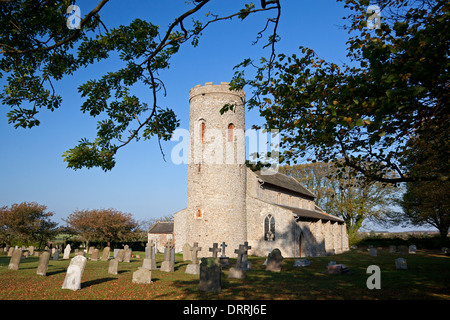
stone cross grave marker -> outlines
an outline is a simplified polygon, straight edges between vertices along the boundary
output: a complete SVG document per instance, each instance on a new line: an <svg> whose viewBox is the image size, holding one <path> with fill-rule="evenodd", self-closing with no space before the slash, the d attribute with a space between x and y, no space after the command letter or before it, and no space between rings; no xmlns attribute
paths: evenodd
<svg viewBox="0 0 450 320"><path fill-rule="evenodd" d="M19 268L20 263L22 254L22 250L20 249L15 249L13 253L12 254L9 265L8 264L8 269L14 270L18 270Z"/></svg>
<svg viewBox="0 0 450 320"><path fill-rule="evenodd" d="M81 280L82 276L87 260L84 256L78 255L71 259L70 264L67 270L65 279L61 289L67 289L75 291L81 289Z"/></svg>
<svg viewBox="0 0 450 320"><path fill-rule="evenodd" d="M227 246L225 242L222 242L221 246L222 250L222 254L221 257L226 257L225 253L225 249L228 245Z"/></svg>
<svg viewBox="0 0 450 320"><path fill-rule="evenodd" d="M252 247L248 245L248 241L244 242L244 246L246 251L243 255L242 258L242 268L247 271L248 270L250 270L252 265L250 261L248 261L248 249L249 251Z"/></svg>
<svg viewBox="0 0 450 320"><path fill-rule="evenodd" d="M194 244L191 248L191 264L188 264L186 268L185 273L192 274L200 274L200 266L197 262L198 251L201 251L202 247L198 247L198 242L194 242Z"/></svg>
<svg viewBox="0 0 450 320"><path fill-rule="evenodd" d="M228 273L228 278L233 278L244 279L245 277L245 271L242 267L242 261L243 257L247 252L246 246L244 245L239 245L239 249L235 249L235 253L238 255L235 267L230 268L229 275Z"/></svg>
<svg viewBox="0 0 450 320"><path fill-rule="evenodd" d="M211 248L209 248L209 252L212 252L212 256L213 258L217 258L217 254L222 251L218 247L218 243L213 243L213 247Z"/></svg>
<svg viewBox="0 0 450 320"><path fill-rule="evenodd" d="M165 243L165 250L166 254L165 255L165 259L162 263L160 269L160 271L169 272L174 272L174 261L172 261L172 251L174 251L174 245L172 241L170 240Z"/></svg>
<svg viewBox="0 0 450 320"><path fill-rule="evenodd" d="M45 251L40 255L39 259L37 271L37 275L46 276L46 273L48 269L48 266L50 257L50 253L49 251Z"/></svg>

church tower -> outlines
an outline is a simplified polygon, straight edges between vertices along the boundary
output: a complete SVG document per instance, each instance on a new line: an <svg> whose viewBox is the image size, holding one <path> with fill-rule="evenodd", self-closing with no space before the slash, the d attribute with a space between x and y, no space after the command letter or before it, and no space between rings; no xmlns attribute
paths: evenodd
<svg viewBox="0 0 450 320"><path fill-rule="evenodd" d="M246 208L246 176L245 153L245 110L244 105L245 95L244 91L230 91L228 83L223 82L219 85L215 85L211 82L207 82L204 86L198 85L190 90L189 156L187 186L187 207L184 213L185 219L185 240L190 244L197 242L202 249L198 256L211 256L208 250L214 242L221 244L224 240L228 246L228 253L232 252L247 239ZM225 105L232 106L232 109L221 114L220 111Z"/></svg>

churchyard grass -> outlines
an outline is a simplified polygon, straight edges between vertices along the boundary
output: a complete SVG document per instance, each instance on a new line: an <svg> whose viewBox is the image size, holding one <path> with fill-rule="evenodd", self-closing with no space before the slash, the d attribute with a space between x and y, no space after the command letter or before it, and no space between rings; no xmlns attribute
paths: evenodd
<svg viewBox="0 0 450 320"><path fill-rule="evenodd" d="M108 274L108 261L92 261L88 260L81 281L81 290L74 291L61 289L70 260L50 260L46 277L37 275L38 256L21 260L19 270L9 270L8 266L10 258L4 254L0 255L0 300L39 300L43 299L58 300L140 300L149 299L153 300L164 299L172 300L205 299L250 300L256 299L267 300L279 299L284 300L318 299L345 300L402 300L431 299L450 300L450 258L436 250L418 250L417 254L407 254L402 256L407 260L407 270L396 270L394 260L402 255L395 253L390 253L386 247L375 257L370 256L368 250L363 248L332 256L307 258L312 264L306 267L293 267L295 258L287 258L283 260L281 272L267 272L263 263L266 258L248 257L252 265L245 279L228 279L229 268L224 268L222 276L222 290L220 294L198 291L199 276L185 273L186 267L191 261L182 261L182 254L175 254L175 272L152 271L152 285L132 284L132 275L142 264L144 252L132 252L140 255L140 259L132 258L130 263L120 262L118 275ZM368 289L366 282L370 274L366 274L368 265L378 265L381 271L381 289ZM337 275L324 273L330 260L345 265L350 269L350 273ZM163 254L157 254L157 267L163 260ZM230 259L230 266L234 265L236 259Z"/></svg>

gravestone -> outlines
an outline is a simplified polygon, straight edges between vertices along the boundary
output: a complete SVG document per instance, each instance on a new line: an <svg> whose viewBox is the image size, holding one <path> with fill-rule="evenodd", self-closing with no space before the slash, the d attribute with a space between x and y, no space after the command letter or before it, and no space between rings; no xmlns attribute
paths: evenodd
<svg viewBox="0 0 450 320"><path fill-rule="evenodd" d="M330 264L327 266L327 270L326 273L329 274L342 274L349 273L349 268L342 264Z"/></svg>
<svg viewBox="0 0 450 320"><path fill-rule="evenodd" d="M312 263L307 259L296 259L293 266L296 267L305 267L310 265Z"/></svg>
<svg viewBox="0 0 450 320"><path fill-rule="evenodd" d="M99 249L94 249L93 251L90 259L93 261L98 261Z"/></svg>
<svg viewBox="0 0 450 320"><path fill-rule="evenodd" d="M201 258L200 271L199 290L207 292L220 293L221 291L221 266L217 258Z"/></svg>
<svg viewBox="0 0 450 320"><path fill-rule="evenodd" d="M85 255L85 254L84 250L79 250L77 251L76 249L74 255L76 256L80 255L84 257Z"/></svg>
<svg viewBox="0 0 450 320"><path fill-rule="evenodd" d="M212 252L212 256L213 258L217 258L217 254L222 251L218 247L218 243L213 243L213 247L211 248L209 248L209 252Z"/></svg>
<svg viewBox="0 0 450 320"><path fill-rule="evenodd" d="M132 249L129 248L124 250L123 262L127 262L129 263L131 259L132 253Z"/></svg>
<svg viewBox="0 0 450 320"><path fill-rule="evenodd" d="M157 269L156 264L156 260L154 259L148 258L144 258L142 266L142 268L149 270L155 270Z"/></svg>
<svg viewBox="0 0 450 320"><path fill-rule="evenodd" d="M417 249L416 245L410 245L409 248L409 254L415 254L417 253Z"/></svg>
<svg viewBox="0 0 450 320"><path fill-rule="evenodd" d="M371 248L370 249L370 256L377 256L377 249L373 247Z"/></svg>
<svg viewBox="0 0 450 320"><path fill-rule="evenodd" d="M165 259L162 263L160 269L160 271L169 272L174 272L174 261L172 261L172 251L174 251L174 245L172 241L170 240L166 242L165 247Z"/></svg>
<svg viewBox="0 0 450 320"><path fill-rule="evenodd" d="M35 247L33 246L29 246L28 249L30 256L34 255L34 253Z"/></svg>
<svg viewBox="0 0 450 320"><path fill-rule="evenodd" d="M125 255L125 251L124 249L120 249L117 254L116 257L116 258L118 261L119 262L123 262Z"/></svg>
<svg viewBox="0 0 450 320"><path fill-rule="evenodd" d="M91 255L93 252L95 248L96 247L92 246L88 248L87 253L87 254Z"/></svg>
<svg viewBox="0 0 450 320"><path fill-rule="evenodd" d="M226 267L229 266L229 259L225 254L225 249L227 246L225 242L222 242L221 246L222 250L222 254L220 258L219 257L219 261L222 267Z"/></svg>
<svg viewBox="0 0 450 320"><path fill-rule="evenodd" d="M190 247L189 243L185 243L182 249L183 255L183 261L190 261L192 260L191 253L191 245Z"/></svg>
<svg viewBox="0 0 450 320"><path fill-rule="evenodd" d="M53 259L54 261L58 261L59 257L59 253L60 253L58 249L54 251L53 255Z"/></svg>
<svg viewBox="0 0 450 320"><path fill-rule="evenodd" d="M15 249L12 247L10 247L8 251L8 252L7 256L10 257L11 257Z"/></svg>
<svg viewBox="0 0 450 320"><path fill-rule="evenodd" d="M84 256L78 255L71 259L69 266L67 269L66 276L63 284L61 289L67 289L75 291L81 289L81 280L82 276L87 260Z"/></svg>
<svg viewBox="0 0 450 320"><path fill-rule="evenodd" d="M117 259L113 259L109 261L108 273L110 274L117 275L118 273L118 269L119 261Z"/></svg>
<svg viewBox="0 0 450 320"><path fill-rule="evenodd" d="M244 242L244 247L246 251L246 252L242 257L242 268L246 271L251 269L252 265L250 261L248 259L248 249L249 251L252 247L248 245L248 241Z"/></svg>
<svg viewBox="0 0 450 320"><path fill-rule="evenodd" d="M407 254L408 252L408 247L405 245L402 245L398 246L398 252L401 254Z"/></svg>
<svg viewBox="0 0 450 320"><path fill-rule="evenodd" d="M395 258L395 263L396 269L403 270L407 270L407 263L405 258L397 258L396 260Z"/></svg>
<svg viewBox="0 0 450 320"><path fill-rule="evenodd" d="M46 273L48 269L48 267L50 256L50 252L46 251L44 251L39 258L38 266L37 271L37 275L46 276Z"/></svg>
<svg viewBox="0 0 450 320"><path fill-rule="evenodd" d="M71 247L70 244L67 244L67 245L64 250L64 251L63 259L67 259L71 258L69 256L71 251Z"/></svg>
<svg viewBox="0 0 450 320"><path fill-rule="evenodd" d="M108 246L104 248L102 254L101 260L104 261L108 261L110 254L110 247Z"/></svg>
<svg viewBox="0 0 450 320"><path fill-rule="evenodd" d="M242 261L243 255L247 253L247 248L243 245L239 245L239 249L235 249L235 253L238 255L235 267L230 268L228 275L228 278L232 278L243 279L245 278L246 274L245 270L242 267Z"/></svg>
<svg viewBox="0 0 450 320"><path fill-rule="evenodd" d="M119 253L120 249L117 248L113 250L113 258L116 258L118 253Z"/></svg>
<svg viewBox="0 0 450 320"><path fill-rule="evenodd" d="M398 248L394 245L390 245L389 248L389 252L392 253L396 253L397 249Z"/></svg>
<svg viewBox="0 0 450 320"><path fill-rule="evenodd" d="M18 270L19 268L20 263L22 255L22 250L20 249L15 249L13 253L12 254L9 265L8 264L8 269L14 270Z"/></svg>
<svg viewBox="0 0 450 320"><path fill-rule="evenodd" d="M132 283L143 284L150 284L152 283L151 278L151 271L147 269L143 268L139 268L137 271L133 272L133 274Z"/></svg>
<svg viewBox="0 0 450 320"><path fill-rule="evenodd" d="M268 255L266 267L266 271L280 272L281 270L283 258L279 249L275 249Z"/></svg>
<svg viewBox="0 0 450 320"><path fill-rule="evenodd" d="M149 270L157 270L155 255L156 247L155 249L154 243L151 239L147 244L145 256L145 259L144 257L142 268L145 268Z"/></svg>
<svg viewBox="0 0 450 320"><path fill-rule="evenodd" d="M186 268L185 273L192 274L200 274L200 266L197 262L198 252L203 248L199 247L198 246L198 242L195 242L193 246L191 248L191 264L188 264Z"/></svg>

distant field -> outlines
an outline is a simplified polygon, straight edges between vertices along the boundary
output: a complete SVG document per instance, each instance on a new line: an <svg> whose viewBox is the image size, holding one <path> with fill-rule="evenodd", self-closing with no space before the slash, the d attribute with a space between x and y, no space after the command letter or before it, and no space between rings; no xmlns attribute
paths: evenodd
<svg viewBox="0 0 450 320"><path fill-rule="evenodd" d="M141 259L132 258L130 263L119 263L119 275L108 275L108 262L88 260L82 279L80 291L61 290L69 260L50 261L46 277L36 275L38 257L32 257L21 260L20 269L16 271L7 269L10 258L3 253L0 257L0 300L143 300L147 299L154 300L162 299L175 300L205 300L210 299L233 300L300 300L304 299L313 300L427 300L431 299L450 300L450 257L437 251L419 249L417 254L405 254L409 270L396 270L394 260L402 255L395 253L389 253L387 249L378 252L378 257L371 257L366 250L359 249L333 256L309 258L311 265L307 267L293 267L295 259L284 259L282 273L265 272L264 258L249 257L253 265L245 280L228 279L228 269L224 269L222 275L222 290L220 294L206 293L198 290L199 276L184 273L188 262L182 261L182 255L176 254L175 273L166 273L158 270L152 271L152 285L132 284L132 273L142 265L143 252L139 252ZM366 273L368 265L378 265L381 270L381 289L369 290L366 285L367 278L371 275ZM331 260L344 264L352 271L348 274L338 275L324 274L327 264ZM158 268L162 259L162 255L157 255ZM231 266L236 262L231 259Z"/></svg>

